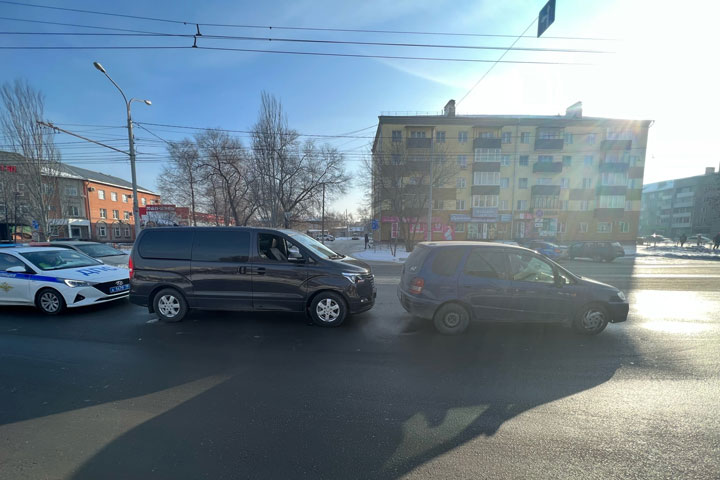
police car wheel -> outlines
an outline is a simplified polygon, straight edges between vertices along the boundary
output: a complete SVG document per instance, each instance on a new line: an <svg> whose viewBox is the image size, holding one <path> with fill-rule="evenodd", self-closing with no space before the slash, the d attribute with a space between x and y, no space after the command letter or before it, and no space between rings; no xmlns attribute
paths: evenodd
<svg viewBox="0 0 720 480"><path fill-rule="evenodd" d="M38 292L36 299L36 306L44 313L50 315L56 315L62 312L65 308L65 303L63 297L55 290L48 288Z"/></svg>
<svg viewBox="0 0 720 480"><path fill-rule="evenodd" d="M154 297L153 302L154 312L158 315L159 319L165 322L179 322L184 318L188 310L187 304L183 296L175 289L168 288L160 291Z"/></svg>

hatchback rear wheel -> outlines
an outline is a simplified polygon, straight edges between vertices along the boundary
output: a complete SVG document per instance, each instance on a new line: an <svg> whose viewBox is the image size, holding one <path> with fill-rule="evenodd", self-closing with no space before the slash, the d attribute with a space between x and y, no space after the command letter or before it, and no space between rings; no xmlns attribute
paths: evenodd
<svg viewBox="0 0 720 480"><path fill-rule="evenodd" d="M468 312L462 305L452 303L445 305L438 309L434 316L433 321L436 329L441 333L448 335L455 335L460 334L466 331L470 322L470 316Z"/></svg>

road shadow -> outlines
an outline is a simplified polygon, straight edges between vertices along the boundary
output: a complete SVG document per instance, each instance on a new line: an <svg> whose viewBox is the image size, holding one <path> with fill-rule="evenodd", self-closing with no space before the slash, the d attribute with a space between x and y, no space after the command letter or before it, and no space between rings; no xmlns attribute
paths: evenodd
<svg viewBox="0 0 720 480"><path fill-rule="evenodd" d="M498 325L474 326L470 334L458 337L439 336L425 323L408 335L398 335L391 343L378 345L355 333L354 328L329 330L290 324L291 318L279 318L272 327L286 330L280 335L237 343L219 342L214 351L224 359L201 368L207 376L223 372L224 381L165 410L111 441L74 473L76 479L115 478L397 478L428 461L481 435L491 439L506 422L526 411L593 388L609 380L626 359L635 357L635 345L618 329L593 338L579 337L565 328L534 325ZM207 353L184 344L186 357ZM227 320L220 316L205 324L223 326ZM229 328L244 331L244 326L228 322Z"/></svg>

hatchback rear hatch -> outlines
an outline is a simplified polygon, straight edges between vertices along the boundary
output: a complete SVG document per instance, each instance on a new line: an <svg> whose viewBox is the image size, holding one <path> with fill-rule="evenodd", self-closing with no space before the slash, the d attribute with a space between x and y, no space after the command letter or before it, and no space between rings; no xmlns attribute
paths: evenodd
<svg viewBox="0 0 720 480"><path fill-rule="evenodd" d="M409 255L404 264L401 275L401 280L400 285L403 290L407 290L409 287L412 280L420 271L424 262L431 250L429 247L423 244L417 244L414 249L413 252Z"/></svg>

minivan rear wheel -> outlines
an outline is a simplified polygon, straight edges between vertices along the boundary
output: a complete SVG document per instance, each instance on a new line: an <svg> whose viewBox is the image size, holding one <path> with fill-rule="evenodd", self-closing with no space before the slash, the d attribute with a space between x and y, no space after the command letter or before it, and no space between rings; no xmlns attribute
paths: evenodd
<svg viewBox="0 0 720 480"><path fill-rule="evenodd" d="M602 305L596 304L590 304L581 309L577 317L573 323L573 327L576 332L585 335L596 335L602 332L607 326L609 317L607 311Z"/></svg>
<svg viewBox="0 0 720 480"><path fill-rule="evenodd" d="M468 312L462 305L452 303L444 305L436 311L433 320L436 330L443 334L450 335L455 335L460 334L466 331L470 322L470 316Z"/></svg>
<svg viewBox="0 0 720 480"><path fill-rule="evenodd" d="M158 315L159 319L165 322L179 322L184 318L188 310L187 303L184 298L177 290L170 288L160 290L154 297L153 302L154 312Z"/></svg>
<svg viewBox="0 0 720 480"><path fill-rule="evenodd" d="M343 323L347 315L347 307L345 301L338 293L329 292L321 292L314 297L309 310L310 315L314 323L319 326L326 327L337 327Z"/></svg>

